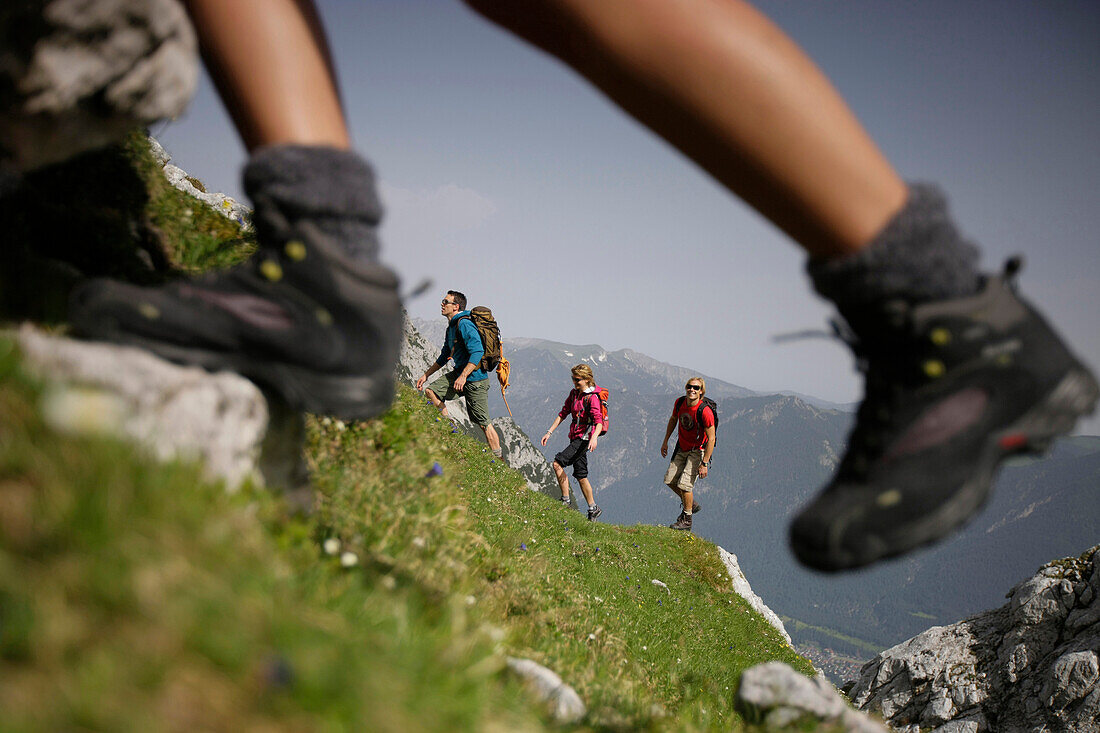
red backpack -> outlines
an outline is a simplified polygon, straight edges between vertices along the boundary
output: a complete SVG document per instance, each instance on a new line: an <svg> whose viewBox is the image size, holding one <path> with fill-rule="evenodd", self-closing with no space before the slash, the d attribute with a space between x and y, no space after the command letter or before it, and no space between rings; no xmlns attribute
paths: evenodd
<svg viewBox="0 0 1100 733"><path fill-rule="evenodd" d="M606 434L609 429L609 413L608 409L609 391L605 388L599 387L598 385L592 384L595 389L594 394L598 395L602 415L603 425L600 435Z"/></svg>

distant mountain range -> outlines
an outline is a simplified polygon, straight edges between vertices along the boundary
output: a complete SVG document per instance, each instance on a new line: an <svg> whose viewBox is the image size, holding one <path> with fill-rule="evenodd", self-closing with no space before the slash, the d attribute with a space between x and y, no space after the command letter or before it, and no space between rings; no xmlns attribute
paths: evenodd
<svg viewBox="0 0 1100 733"><path fill-rule="evenodd" d="M708 395L718 401L721 419L712 473L697 485L696 498L705 507L695 522L695 532L734 552L755 591L779 614L795 621L786 625L796 643L811 644L862 660L933 625L949 623L1000 604L1005 591L1053 558L1074 555L1100 541L1100 438L1078 437L1060 441L1046 460L1019 460L1002 470L993 499L973 522L946 542L869 570L834 576L811 573L795 563L786 546L787 524L792 513L827 481L841 457L853 417L849 411L828 408L827 403L788 394L762 395L705 374ZM592 365L597 383L610 390L611 432L601 440L590 466L604 520L622 524L669 524L680 510L672 493L660 483L667 462L658 453L673 402L694 370L657 361L633 350L608 351L597 345L573 345L528 338L510 338L504 344L513 374L508 399L516 424L529 435L540 436L549 427L570 388L569 367L582 362ZM441 342L444 323L416 322L430 344ZM542 452L549 459L565 444L560 432ZM504 407L497 396L493 412Z"/></svg>

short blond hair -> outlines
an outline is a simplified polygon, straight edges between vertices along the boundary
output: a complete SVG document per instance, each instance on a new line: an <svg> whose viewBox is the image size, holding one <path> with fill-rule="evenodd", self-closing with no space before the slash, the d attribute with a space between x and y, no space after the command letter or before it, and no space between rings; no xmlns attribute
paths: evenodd
<svg viewBox="0 0 1100 733"><path fill-rule="evenodd" d="M700 396L704 396L706 393L706 387L705 380L701 377L690 377L685 384L685 389L693 382L697 382L701 387Z"/></svg>
<svg viewBox="0 0 1100 733"><path fill-rule="evenodd" d="M581 363L571 368L571 374L574 379L583 379L587 381L591 387L594 383L594 376L591 368L586 364Z"/></svg>

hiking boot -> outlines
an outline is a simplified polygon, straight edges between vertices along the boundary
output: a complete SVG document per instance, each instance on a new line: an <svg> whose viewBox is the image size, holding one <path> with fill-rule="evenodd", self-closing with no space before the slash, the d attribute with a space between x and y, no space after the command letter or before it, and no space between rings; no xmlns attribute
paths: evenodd
<svg viewBox="0 0 1100 733"><path fill-rule="evenodd" d="M141 287L111 280L94 280L75 290L70 302L70 320L79 336L142 347L168 360L215 370L232 370L275 390L292 408L349 419L367 419L387 409L394 395L393 374L402 335L402 314L395 275L383 266L347 255L347 247L306 218L292 224L270 205L259 228L260 248L250 261L238 267L156 287Z"/></svg>
<svg viewBox="0 0 1100 733"><path fill-rule="evenodd" d="M848 450L833 480L793 521L790 532L791 549L802 564L827 572L855 568L901 554L941 538L971 518L986 501L997 466L1011 453L1043 451L1055 437L1070 432L1077 418L1093 411L1100 391L1094 378L1072 355L1043 319L1014 292L1013 278L1020 261L1011 260L1003 276L987 277L977 295L914 305L894 303L873 312L855 313L848 321L859 340L852 344L866 377L865 397L848 440Z"/></svg>
<svg viewBox="0 0 1100 733"><path fill-rule="evenodd" d="M692 527L692 516L682 511L676 521L668 526L671 528L677 530L682 530L691 531Z"/></svg>
<svg viewBox="0 0 1100 733"><path fill-rule="evenodd" d="M588 521L595 521L598 517L602 515L602 509L596 505L592 505L588 510L587 515Z"/></svg>
<svg viewBox="0 0 1100 733"><path fill-rule="evenodd" d="M559 500L561 504L567 507L570 507L571 503L570 497L566 496L562 496Z"/></svg>

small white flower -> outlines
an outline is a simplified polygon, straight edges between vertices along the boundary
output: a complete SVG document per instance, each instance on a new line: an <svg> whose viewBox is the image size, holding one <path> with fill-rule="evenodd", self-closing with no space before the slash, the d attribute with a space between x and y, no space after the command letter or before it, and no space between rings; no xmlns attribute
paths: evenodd
<svg viewBox="0 0 1100 733"><path fill-rule="evenodd" d="M466 596L465 601L468 606L472 606L476 603L476 599L473 595L470 595Z"/></svg>
<svg viewBox="0 0 1100 733"><path fill-rule="evenodd" d="M396 586L396 580L392 576L388 575L381 578L381 585L387 590L393 590Z"/></svg>
<svg viewBox="0 0 1100 733"><path fill-rule="evenodd" d="M346 568L352 567L358 564L358 556L353 552L347 551L342 554L340 558L341 565Z"/></svg>
<svg viewBox="0 0 1100 733"><path fill-rule="evenodd" d="M422 548L426 546L426 542L424 538L417 536L412 541L413 546L418 548Z"/></svg>
<svg viewBox="0 0 1100 733"><path fill-rule="evenodd" d="M590 641L594 641L596 640L596 636L593 632L588 635L588 640Z"/></svg>
<svg viewBox="0 0 1100 733"><path fill-rule="evenodd" d="M335 555L340 551L341 543L339 539L333 537L325 540L323 544L323 548L326 554L331 555Z"/></svg>
<svg viewBox="0 0 1100 733"><path fill-rule="evenodd" d="M643 651L647 650L647 646L644 646L642 647Z"/></svg>

